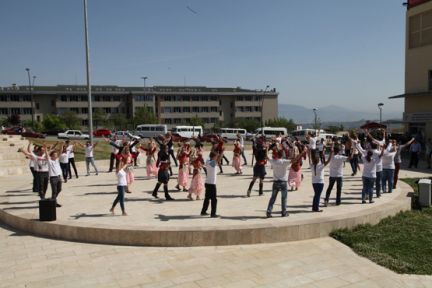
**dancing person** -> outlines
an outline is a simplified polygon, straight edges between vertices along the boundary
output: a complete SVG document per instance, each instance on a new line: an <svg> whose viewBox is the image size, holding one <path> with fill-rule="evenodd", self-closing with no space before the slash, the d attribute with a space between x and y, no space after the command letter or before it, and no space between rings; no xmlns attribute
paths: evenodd
<svg viewBox="0 0 432 288"><path fill-rule="evenodd" d="M148 177L156 177L158 172L158 169L156 165L156 160L157 162L156 156L157 152L157 148L154 141L152 139L147 145L145 148L141 147L141 150L145 151L146 155L146 172Z"/></svg>
<svg viewBox="0 0 432 288"><path fill-rule="evenodd" d="M312 156L312 166L311 170L312 174L312 184L314 191L314 195L312 203L312 211L315 212L323 212L321 211L323 210L319 209L319 205L321 194L324 188L324 170L325 166L327 166L333 158L334 150L332 146L330 154L326 162L325 157L324 155L324 161L320 160L316 156Z"/></svg>
<svg viewBox="0 0 432 288"><path fill-rule="evenodd" d="M396 189L397 184L399 176L399 172L401 167L402 162L402 158L401 156L402 150L409 146L414 142L415 138L412 138L411 140L404 144L399 144L397 147L395 157L394 159L395 163L394 179L393 184L393 189Z"/></svg>
<svg viewBox="0 0 432 288"><path fill-rule="evenodd" d="M127 185L127 178L125 169L132 164L130 163L125 163L124 161L120 161L119 164L116 169L117 181L117 191L118 193L109 211L113 214L115 213L114 209L118 203L120 203L121 211L122 209L122 214L123 216L127 216L124 203L125 193Z"/></svg>
<svg viewBox="0 0 432 288"><path fill-rule="evenodd" d="M188 193L188 199L193 200L192 194L196 196L196 200L200 200L201 195L204 191L205 187L204 186L204 182L201 175L201 170L203 166L203 159L202 154L197 148L197 152L196 156L192 162L193 170L193 174L191 182Z"/></svg>
<svg viewBox="0 0 432 288"><path fill-rule="evenodd" d="M259 178L259 196L263 196L263 181L265 177L266 173L265 164L266 166L267 160L267 151L268 151L266 146L262 139L260 139L256 144L254 143L255 154L254 154L256 161L255 165L253 167L253 177L251 182L247 191L247 197L250 197L252 189L257 179Z"/></svg>
<svg viewBox="0 0 432 288"><path fill-rule="evenodd" d="M240 133L237 133L237 140L239 141L241 150L241 158L242 156L244 163L243 161L243 165L247 165L247 160L245 154L244 138L243 137Z"/></svg>
<svg viewBox="0 0 432 288"><path fill-rule="evenodd" d="M86 176L90 176L90 164L91 164L95 171L95 174L98 175L98 170L95 164L94 157L94 149L98 144L98 142L94 143L96 144L91 144L90 140L89 142L88 140L85 145L79 142L75 143L80 147L85 149L85 155L86 169L87 173Z"/></svg>
<svg viewBox="0 0 432 288"><path fill-rule="evenodd" d="M111 150L110 158L109 171L107 172L112 172L114 168L118 166L118 160L115 156L119 153L119 149L117 147L113 146L112 145ZM118 138L115 134L112 139L113 142L117 144L116 145L120 146L122 144L122 140L118 139Z"/></svg>
<svg viewBox="0 0 432 288"><path fill-rule="evenodd" d="M366 195L368 198L370 203L374 203L373 198L373 187L376 180L376 171L377 165L381 158L385 150L381 148L381 154L377 155L374 151L370 149L366 150L363 149L360 144L356 140L355 144L362 156L363 162L362 183L363 181L362 196L362 203L365 204L366 202Z"/></svg>
<svg viewBox="0 0 432 288"><path fill-rule="evenodd" d="M173 140L171 132L168 132L166 135L166 144L168 148L168 152L171 157L172 158L174 162L176 167L178 167L177 159L176 158L174 154L174 147ZM172 173L171 174L172 176Z"/></svg>
<svg viewBox="0 0 432 288"><path fill-rule="evenodd" d="M410 146L409 150L410 152L410 160L409 167L407 168L412 168L410 167L414 166L414 168L418 168L418 164L420 156L421 150L421 144L416 140L418 139L414 139L414 140Z"/></svg>
<svg viewBox="0 0 432 288"><path fill-rule="evenodd" d="M155 198L159 198L157 195L159 188L163 183L163 187L165 195L165 199L168 201L175 200L169 195L168 188L168 183L170 179L170 175L168 171L169 170L170 162L170 155L168 151L168 147L166 145L162 145L158 155L157 163L156 164L159 170L158 171L157 183L153 191L152 196Z"/></svg>
<svg viewBox="0 0 432 288"><path fill-rule="evenodd" d="M56 207L61 207L61 205L57 202L57 198L59 194L62 190L62 184L61 177L62 171L60 167L60 161L59 163L58 153L55 149L51 150L48 150L46 145L44 143L44 150L46 151L45 155L47 162L48 160L49 176L49 180L52 192L52 196L51 199L56 201Z"/></svg>
<svg viewBox="0 0 432 288"><path fill-rule="evenodd" d="M397 149L397 144L395 140L392 140L389 144L384 147L384 153L382 157L382 164L383 168L382 179L382 192L385 193L392 193L393 187L394 175L395 167L395 163L394 161ZM387 183L388 185L388 192L387 189Z"/></svg>
<svg viewBox="0 0 432 288"><path fill-rule="evenodd" d="M317 149L319 156L319 158L323 164L325 161L325 153L326 147L324 138L321 138L321 141L317 140Z"/></svg>
<svg viewBox="0 0 432 288"><path fill-rule="evenodd" d="M70 142L69 140L66 140L65 143L69 159L68 164L68 175L70 180L72 177L71 167L73 168L76 178L78 178L77 168L76 167L74 155L75 144Z"/></svg>
<svg viewBox="0 0 432 288"><path fill-rule="evenodd" d="M188 185L189 179L189 157L191 153L190 147L190 143L186 141L183 145L179 150L177 155L177 159L179 160L178 180L178 184L174 187L180 191L182 186L183 187L183 191L188 191L189 190L185 187Z"/></svg>
<svg viewBox="0 0 432 288"><path fill-rule="evenodd" d="M347 141L351 144L350 145L351 149L350 148L349 155L351 156L349 161L351 166L352 172L351 176L355 176L357 173L359 166L359 153L355 145L354 146L350 137ZM353 138L357 139L357 135L353 135Z"/></svg>
<svg viewBox="0 0 432 288"><path fill-rule="evenodd" d="M308 148L309 168L311 168L311 163L312 165L311 159L311 155L316 153L317 149L317 140L320 134L320 130L318 128L315 136L310 132L308 132L306 136L306 140L308 143Z"/></svg>
<svg viewBox="0 0 432 288"><path fill-rule="evenodd" d="M377 162L376 169L375 187L377 198L381 198L381 191L383 168L382 161L382 157L379 157L379 161ZM385 145L386 136L386 132L387 131L383 130L383 138L382 140L378 140L372 137L372 135L367 131L369 130L365 130L366 133L365 133L372 142L373 143L370 143L371 147L376 155L380 155L381 151L381 150ZM378 132L380 131L382 130L378 130Z"/></svg>
<svg viewBox="0 0 432 288"><path fill-rule="evenodd" d="M61 168L63 179L65 183L67 183L68 177L68 169L69 157L67 149L68 148L64 146L66 145L62 145L61 149L61 153L59 157L60 168Z"/></svg>
<svg viewBox="0 0 432 288"><path fill-rule="evenodd" d="M39 185L38 181L39 179L37 173L37 171L35 165L36 165L34 160L32 156L26 155L26 158L29 159L29 167L33 177L32 187L32 191L36 193L39 193ZM33 150L32 150L35 154L38 152L39 146L35 145L33 145ZM27 150L30 154L32 143L29 139L28 144ZM19 151L22 151L22 149L19 149Z"/></svg>
<svg viewBox="0 0 432 288"><path fill-rule="evenodd" d="M242 171L241 161L240 157L242 152L241 152L242 150L240 142L237 140L235 140L234 145L233 154L232 165L236 171L236 174L240 174L244 173Z"/></svg>
<svg viewBox="0 0 432 288"><path fill-rule="evenodd" d="M205 216L208 215L207 210L211 201L211 208L210 217L215 218L219 216L216 214L217 206L217 188L216 190L217 173L216 169L218 158L218 154L214 153L215 152L210 152L209 158L206 162L207 175L205 182L205 196L202 207L201 212L201 216Z"/></svg>
<svg viewBox="0 0 432 288"><path fill-rule="evenodd" d="M19 152L21 152L28 157L31 157L35 163L35 169L37 180L37 184L38 186L36 190L39 194L40 199L45 199L46 192L48 187L49 179L49 168L48 161L46 155L45 145L38 148L36 153L24 150L23 148L19 149Z"/></svg>
<svg viewBox="0 0 432 288"><path fill-rule="evenodd" d="M273 206L276 200L279 191L281 191L281 217L285 217L288 216L288 212L286 211L287 201L287 189L288 191L287 182L287 172L289 164L289 160L283 158L283 150L277 150L277 156L269 160L272 166L273 170L273 177L272 194L270 199L268 205L266 212L266 217L268 218L272 217Z"/></svg>
<svg viewBox="0 0 432 288"><path fill-rule="evenodd" d="M329 157L330 162L329 171L330 169L329 184L326 193L324 204L325 207L327 207L331 193L336 181L337 186L336 199L336 204L337 206L341 204L341 197L343 182L343 169L345 161L350 158L339 154L342 150L338 146L334 146L333 151L334 155L330 158Z"/></svg>
<svg viewBox="0 0 432 288"><path fill-rule="evenodd" d="M308 155L308 150L307 147L302 147L303 151L299 153L296 157L291 160L291 164L288 176L288 185L291 189L291 191L298 190L298 189L301 185L302 179L302 158L306 159L306 155ZM301 145L299 142L297 146ZM300 147L299 150L300 152Z"/></svg>

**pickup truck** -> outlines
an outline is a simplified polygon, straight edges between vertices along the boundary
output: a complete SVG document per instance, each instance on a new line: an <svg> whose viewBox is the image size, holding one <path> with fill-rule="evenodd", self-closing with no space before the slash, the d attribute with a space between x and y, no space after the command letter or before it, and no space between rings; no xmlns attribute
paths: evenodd
<svg viewBox="0 0 432 288"><path fill-rule="evenodd" d="M62 133L58 133L58 138L60 139L64 139L81 140L87 140L90 138L89 135L90 134L86 134L78 130L68 130Z"/></svg>

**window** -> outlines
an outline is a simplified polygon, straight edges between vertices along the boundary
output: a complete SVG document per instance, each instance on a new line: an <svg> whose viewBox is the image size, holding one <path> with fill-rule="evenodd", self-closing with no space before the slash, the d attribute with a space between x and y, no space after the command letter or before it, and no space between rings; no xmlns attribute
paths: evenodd
<svg viewBox="0 0 432 288"><path fill-rule="evenodd" d="M39 111L40 107L39 103L35 103L37 111L38 109Z"/></svg>
<svg viewBox="0 0 432 288"><path fill-rule="evenodd" d="M79 112L79 108L70 108L70 111L74 112L78 114Z"/></svg>
<svg viewBox="0 0 432 288"><path fill-rule="evenodd" d="M2 102L6 102L7 100L7 95L0 95L0 101Z"/></svg>
<svg viewBox="0 0 432 288"><path fill-rule="evenodd" d="M202 96L201 99L201 101L209 101L209 100L208 96Z"/></svg>
<svg viewBox="0 0 432 288"><path fill-rule="evenodd" d="M243 96L237 96L237 101L243 101Z"/></svg>
<svg viewBox="0 0 432 288"><path fill-rule="evenodd" d="M79 96L77 95L70 95L70 100L71 102L75 102L79 101Z"/></svg>
<svg viewBox="0 0 432 288"><path fill-rule="evenodd" d="M210 96L210 101L217 101L217 96Z"/></svg>
<svg viewBox="0 0 432 288"><path fill-rule="evenodd" d="M172 110L171 107L164 107L163 109L163 113L171 113Z"/></svg>
<svg viewBox="0 0 432 288"><path fill-rule="evenodd" d="M183 119L178 118L174 118L174 124L179 124L183 121L180 121Z"/></svg>
<svg viewBox="0 0 432 288"><path fill-rule="evenodd" d="M102 97L103 101L110 102L111 101L111 97L109 95L105 95L103 96Z"/></svg>
<svg viewBox="0 0 432 288"><path fill-rule="evenodd" d="M165 119L165 124L172 124L172 119Z"/></svg>
<svg viewBox="0 0 432 288"><path fill-rule="evenodd" d="M192 112L199 113L200 111L199 107L192 107Z"/></svg>
<svg viewBox="0 0 432 288"><path fill-rule="evenodd" d="M248 106L244 107L245 112L252 112L252 107Z"/></svg>
<svg viewBox="0 0 432 288"><path fill-rule="evenodd" d="M173 110L174 113L181 113L181 107L174 107Z"/></svg>
<svg viewBox="0 0 432 288"><path fill-rule="evenodd" d="M20 114L20 108L11 108L11 114L14 115Z"/></svg>
<svg viewBox="0 0 432 288"><path fill-rule="evenodd" d="M81 95L81 100L82 102L87 101L88 101L88 96L86 95Z"/></svg>
<svg viewBox="0 0 432 288"><path fill-rule="evenodd" d="M209 107L201 107L201 112L208 113L209 111Z"/></svg>
<svg viewBox="0 0 432 288"><path fill-rule="evenodd" d="M415 48L424 46L432 44L432 10L412 16L409 19L409 48Z"/></svg>
<svg viewBox="0 0 432 288"><path fill-rule="evenodd" d="M10 101L19 102L19 95L10 95Z"/></svg>
<svg viewBox="0 0 432 288"><path fill-rule="evenodd" d="M109 107L107 108L103 108L107 114L110 114L111 112L111 108Z"/></svg>
<svg viewBox="0 0 432 288"><path fill-rule="evenodd" d="M27 115L32 114L32 109L30 108L23 108L23 114Z"/></svg>
<svg viewBox="0 0 432 288"><path fill-rule="evenodd" d="M193 96L191 97L192 101L199 101L199 96Z"/></svg>
<svg viewBox="0 0 432 288"><path fill-rule="evenodd" d="M121 101L121 97L119 95L115 95L114 97L113 95L113 101L117 101L117 102Z"/></svg>
<svg viewBox="0 0 432 288"><path fill-rule="evenodd" d="M66 95L61 95L60 97L60 101L63 102L67 102L68 100Z"/></svg>
<svg viewBox="0 0 432 288"><path fill-rule="evenodd" d="M190 101L190 96L183 96L183 101Z"/></svg>
<svg viewBox="0 0 432 288"><path fill-rule="evenodd" d="M252 101L252 96L245 96L244 100L245 98L245 101Z"/></svg>
<svg viewBox="0 0 432 288"><path fill-rule="evenodd" d="M26 101L30 102L31 100L31 96L29 95L23 95L22 97L22 101Z"/></svg>
<svg viewBox="0 0 432 288"><path fill-rule="evenodd" d="M212 112L218 112L218 107L211 107L210 110Z"/></svg>
<svg viewBox="0 0 432 288"><path fill-rule="evenodd" d="M261 111L260 107L261 108L260 106L255 106L254 109L255 112L260 112Z"/></svg>
<svg viewBox="0 0 432 288"><path fill-rule="evenodd" d="M190 107L183 107L183 112L188 113L190 113Z"/></svg>
<svg viewBox="0 0 432 288"><path fill-rule="evenodd" d="M94 96L94 101L99 102L101 101L101 96L97 95Z"/></svg>
<svg viewBox="0 0 432 288"><path fill-rule="evenodd" d="M8 109L6 108L0 108L0 115L7 115L8 113Z"/></svg>
<svg viewBox="0 0 432 288"><path fill-rule="evenodd" d="M88 121L89 120L85 119L83 120L82 121L82 126L87 126L88 125Z"/></svg>
<svg viewBox="0 0 432 288"><path fill-rule="evenodd" d="M87 114L88 112L88 108L81 108L81 113L83 114Z"/></svg>

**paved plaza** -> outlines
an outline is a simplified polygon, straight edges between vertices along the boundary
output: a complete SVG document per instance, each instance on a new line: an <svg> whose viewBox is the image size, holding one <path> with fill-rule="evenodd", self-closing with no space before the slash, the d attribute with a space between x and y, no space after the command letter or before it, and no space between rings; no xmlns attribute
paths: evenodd
<svg viewBox="0 0 432 288"><path fill-rule="evenodd" d="M201 247L138 247L91 244L56 240L38 237L3 226L0 230L0 287L373 287L432 287L432 277L399 275L356 255L351 249L331 238L327 237L309 240L269 244ZM57 210L59 222L77 223L81 225L97 225L138 229L153 226L171 227L226 226L273 224L282 221L301 221L313 217L327 217L390 203L398 193L386 194L374 204L360 205L360 177L345 176L343 193L344 205L324 208L324 213L310 213L310 207L313 192L310 181L310 170L304 169L305 180L300 191L289 192L288 201L289 218L279 218L279 198L273 219L264 219L265 209L270 196L271 178L267 178L264 185L265 195L260 198L255 190L251 198L244 197L251 177L251 166L246 166L242 176L233 176L232 167L224 167L225 174L218 177L219 211L222 217L217 219L203 218L199 216L202 201L186 200L187 192L172 192L177 201L167 202L152 199L150 193L156 180L146 178L144 168L136 169L136 181L126 203L129 216L111 216L108 210L115 196L115 173L101 173L97 176L82 176L65 184L59 201L65 206ZM37 219L37 196L29 190L31 179L29 173L21 176L2 177L1 197L0 206L6 212ZM400 172L402 177L420 177L428 174L405 171ZM106 171L106 161L98 161L101 170ZM169 186L173 191L175 180L174 176ZM268 167L268 176L272 176L272 170ZM84 170L80 163L79 169L82 175ZM344 175L349 175L348 164Z"/></svg>

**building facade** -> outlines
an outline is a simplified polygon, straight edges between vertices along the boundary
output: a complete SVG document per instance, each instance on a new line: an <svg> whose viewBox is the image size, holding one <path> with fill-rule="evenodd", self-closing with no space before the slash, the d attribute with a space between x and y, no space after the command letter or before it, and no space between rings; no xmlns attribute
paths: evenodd
<svg viewBox="0 0 432 288"><path fill-rule="evenodd" d="M141 107L145 107L154 113L161 124L167 124L169 128L179 125L188 125L193 117L201 118L205 124L205 128L211 128L217 123L226 126L232 126L236 120L245 119L253 119L258 121L272 119L278 117L278 93L275 89L268 91L261 91L236 88L181 87L167 86L142 87L92 86L92 98L93 110L100 109L106 112L108 116L115 114L121 114L130 119L134 116L136 111ZM32 89L35 113L35 120L41 122L45 114L53 114L60 115L66 111L74 111L81 120L84 127L88 125L88 105L87 90L85 86L69 85L59 85L55 86L37 86ZM31 120L32 115L31 96L29 86L14 86L0 88L0 117L6 117L13 114L20 115L21 120Z"/></svg>
<svg viewBox="0 0 432 288"><path fill-rule="evenodd" d="M404 119L406 132L412 135L422 135L424 139L432 138L432 0L411 0L407 2L406 23L405 64L405 94L390 97L391 99L400 98L404 98Z"/></svg>

